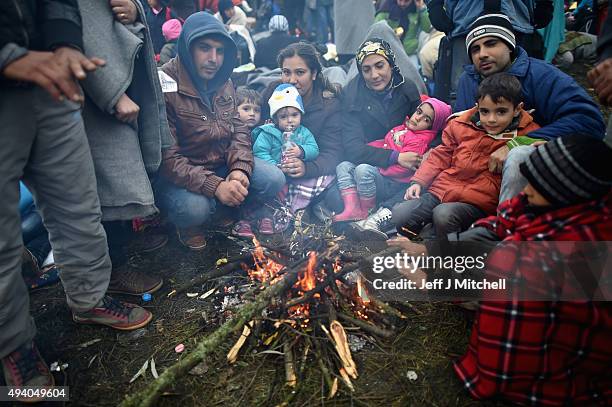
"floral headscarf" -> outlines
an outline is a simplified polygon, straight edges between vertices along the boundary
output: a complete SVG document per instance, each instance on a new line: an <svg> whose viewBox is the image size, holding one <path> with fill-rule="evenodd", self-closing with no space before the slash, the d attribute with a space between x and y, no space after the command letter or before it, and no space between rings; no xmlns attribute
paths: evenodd
<svg viewBox="0 0 612 407"><path fill-rule="evenodd" d="M372 55L379 55L385 58L392 67L394 84L398 84L404 81L398 66L397 65L395 59L395 55L388 42L378 38L371 38L363 42L356 53L356 60L359 71L361 71L362 64L366 57Z"/></svg>

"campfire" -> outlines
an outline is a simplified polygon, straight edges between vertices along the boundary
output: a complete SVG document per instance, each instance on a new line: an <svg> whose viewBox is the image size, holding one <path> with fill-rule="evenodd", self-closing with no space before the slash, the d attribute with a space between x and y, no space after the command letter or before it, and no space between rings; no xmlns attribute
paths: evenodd
<svg viewBox="0 0 612 407"><path fill-rule="evenodd" d="M307 363L316 363L328 387L328 397L333 397L338 390L340 380L351 390L355 390L352 380L358 379L358 369L351 352L351 347L363 346L364 337L370 340L371 336L392 337L395 319L402 316L399 312L378 301L368 294L365 281L358 270L359 264L349 256L340 254L338 243L332 240L322 252L308 251L303 258L292 264L286 256L265 248L254 238L252 266L242 265L255 292L279 283L290 273L296 273L295 281L284 289L276 300L270 302L263 312L244 325L241 336L227 355L227 360L231 364L237 361L241 350L247 343L263 352L273 353L284 356L286 385L296 387Z"/></svg>
<svg viewBox="0 0 612 407"><path fill-rule="evenodd" d="M194 349L181 357L180 361L166 369L149 387L125 399L123 406L153 406L166 388L191 370L219 347L226 343L231 334L242 332L226 357L229 363L235 363L247 349L263 354L271 354L283 358L286 385L292 390L286 403L295 395L308 365L308 372L319 371L327 386L327 395L330 399L337 394L341 382L351 391L355 389L353 381L358 378L358 367L351 353L378 339L394 336L394 328L399 319L405 318L398 310L377 299L367 291L367 285L359 270L371 270L375 256L392 255L398 252L398 248L390 248L363 258L357 258L341 249L342 238L332 235L329 226L302 225L296 220L294 233L280 245L268 246L255 240L252 246L242 242L244 254L233 260L220 259L214 267L168 294L169 299L186 292L188 297L195 298L199 294L187 292L197 286L216 285L198 299L210 298L219 303L217 321L220 326L198 341Z"/></svg>

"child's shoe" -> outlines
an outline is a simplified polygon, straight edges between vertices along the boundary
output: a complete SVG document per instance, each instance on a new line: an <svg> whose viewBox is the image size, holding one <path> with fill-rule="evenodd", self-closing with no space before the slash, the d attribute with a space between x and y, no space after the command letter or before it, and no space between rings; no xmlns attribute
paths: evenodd
<svg viewBox="0 0 612 407"><path fill-rule="evenodd" d="M258 225L258 229L260 234L265 235L272 235L275 233L273 220L270 218L266 218L259 219Z"/></svg>
<svg viewBox="0 0 612 407"><path fill-rule="evenodd" d="M247 238L251 239L255 236L251 227L250 222L249 222L245 220L241 220L236 223L232 229L232 235L243 238Z"/></svg>
<svg viewBox="0 0 612 407"><path fill-rule="evenodd" d="M360 200L357 191L357 189L353 187L353 188L342 189L340 192L344 203L344 211L334 216L333 218L333 222L354 221L363 219L368 216L367 210L363 211L360 204Z"/></svg>

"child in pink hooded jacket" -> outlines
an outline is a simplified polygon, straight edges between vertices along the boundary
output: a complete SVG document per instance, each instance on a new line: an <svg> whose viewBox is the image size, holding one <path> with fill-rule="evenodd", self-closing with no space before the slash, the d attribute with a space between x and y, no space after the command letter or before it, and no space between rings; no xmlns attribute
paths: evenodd
<svg viewBox="0 0 612 407"><path fill-rule="evenodd" d="M352 221L364 219L368 216L369 211L375 208L377 200L381 201L390 198L400 189L405 188L404 184L409 183L415 171L395 164L385 168L380 168L367 164L355 164L345 160L337 166L336 171L338 184L344 203L344 211L334 217L334 221ZM397 126L388 132L385 138L371 142L370 146L398 151L398 153L413 152L421 156L429 149L429 145L436 136L438 132L444 128L452 110L449 105L437 99L421 96L422 102L413 114L407 117L401 125Z"/></svg>

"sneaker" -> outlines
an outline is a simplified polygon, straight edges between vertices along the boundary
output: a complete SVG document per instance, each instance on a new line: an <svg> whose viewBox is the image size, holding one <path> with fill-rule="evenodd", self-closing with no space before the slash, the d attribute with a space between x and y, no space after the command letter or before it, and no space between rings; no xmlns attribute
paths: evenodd
<svg viewBox="0 0 612 407"><path fill-rule="evenodd" d="M167 234L158 232L146 231L135 234L135 237L129 242L128 247L128 251L135 254L142 253L146 253L153 252L163 247L167 244L168 240Z"/></svg>
<svg viewBox="0 0 612 407"><path fill-rule="evenodd" d="M271 218L263 218L259 220L258 225L258 229L260 234L265 235L272 235L275 233L273 221Z"/></svg>
<svg viewBox="0 0 612 407"><path fill-rule="evenodd" d="M201 226L194 226L196 227L182 228L177 228L178 239L183 246L195 251L201 251L206 247L207 243Z"/></svg>
<svg viewBox="0 0 612 407"><path fill-rule="evenodd" d="M54 386L55 382L53 377L47 365L41 356L36 346L33 342L28 342L15 350L2 359L2 368L6 386L17 387L29 386L44 387L49 387ZM43 397L36 397L28 398L22 396L13 400L17 401L31 403L42 401Z"/></svg>
<svg viewBox="0 0 612 407"><path fill-rule="evenodd" d="M112 293L135 295L140 296L145 293L152 293L160 289L163 284L163 279L159 277L139 272L126 264L113 269L107 292Z"/></svg>
<svg viewBox="0 0 612 407"><path fill-rule="evenodd" d="M352 222L350 232L354 239L365 240L388 240L388 232L394 229L394 225L392 221L392 213L390 209L381 207L374 213L363 220L356 222Z"/></svg>
<svg viewBox="0 0 612 407"><path fill-rule="evenodd" d="M245 220L239 220L234 226L231 231L232 235L243 238L251 238L255 237L255 236L251 227L250 222L249 222Z"/></svg>
<svg viewBox="0 0 612 407"><path fill-rule="evenodd" d="M152 314L140 306L119 301L108 295L106 295L96 307L84 312L73 312L73 320L78 323L98 324L105 325L118 330L134 330L142 327L148 324L152 318Z"/></svg>

